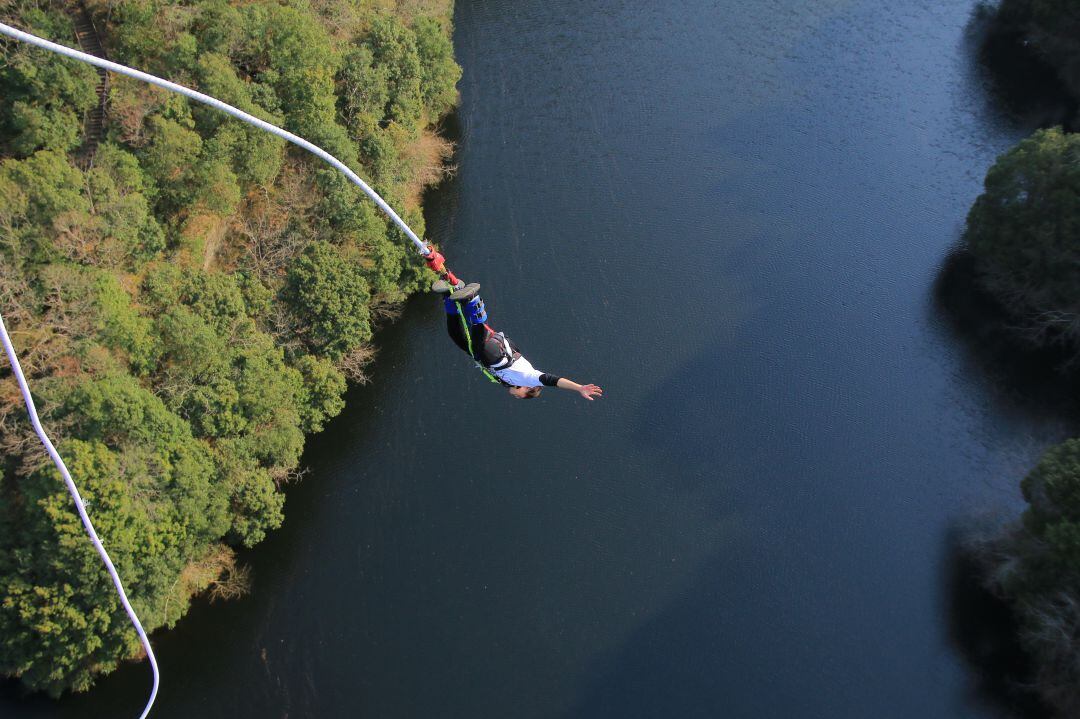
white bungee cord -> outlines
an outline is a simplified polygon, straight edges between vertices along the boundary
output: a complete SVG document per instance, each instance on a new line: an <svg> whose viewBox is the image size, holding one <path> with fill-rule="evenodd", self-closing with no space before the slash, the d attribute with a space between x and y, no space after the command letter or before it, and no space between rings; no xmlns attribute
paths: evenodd
<svg viewBox="0 0 1080 719"><path fill-rule="evenodd" d="M0 34L70 58L161 87L222 111L242 121L278 136L312 153L341 172L364 192L406 235L425 258L433 251L370 186L340 160L307 140L210 96L144 72L49 41L7 25L0 22ZM158 664L145 631L127 597L118 573L91 522L80 494L65 464L41 425L31 393L0 313L0 338L25 402L31 422L35 431L63 478L68 490L74 501L80 518L111 578L124 609L137 633L151 665L153 676L153 687L140 719L147 718L157 695L160 681Z"/></svg>
<svg viewBox="0 0 1080 719"><path fill-rule="evenodd" d="M150 697L139 719L145 719L149 713L157 694L160 681L157 660L144 629L128 599L119 575L112 561L95 530L86 510L83 500L65 464L41 425L31 393L1 314L0 317L0 338L25 402L30 420L37 435L62 476L69 493L73 499L82 523L90 537L94 547L105 565L125 611L134 627L150 662L153 675L153 684Z"/></svg>
<svg viewBox="0 0 1080 719"><path fill-rule="evenodd" d="M314 154L341 172L364 192L407 236L424 256L430 255L431 250L385 201L382 197L344 163L318 146L298 136L215 98L150 74L46 40L4 24L0 22L0 34L104 69L162 87L224 112L242 121L278 136Z"/></svg>

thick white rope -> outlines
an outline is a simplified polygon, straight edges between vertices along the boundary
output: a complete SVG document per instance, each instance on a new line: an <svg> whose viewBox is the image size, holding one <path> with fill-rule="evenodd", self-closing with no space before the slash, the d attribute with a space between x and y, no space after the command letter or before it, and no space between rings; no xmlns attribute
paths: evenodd
<svg viewBox="0 0 1080 719"><path fill-rule="evenodd" d="M300 137L217 99L183 86L143 72L61 45L43 39L4 24L0 23L0 33L20 41L120 74L162 87L222 111L240 120L278 136L314 154L344 174L366 194L408 236L421 254L428 256L430 249L377 193L344 163L314 144Z"/></svg>
<svg viewBox="0 0 1080 719"><path fill-rule="evenodd" d="M148 701L139 719L145 719L149 713L157 694L159 686L159 672L156 658L144 629L129 601L117 571L95 530L86 510L83 500L65 464L41 425L31 393L2 317L0 314L0 338L25 402L34 430L61 474L69 492L73 499L82 522L106 568L112 580L124 609L136 630L142 645L151 664L153 675L153 687Z"/></svg>
<svg viewBox="0 0 1080 719"><path fill-rule="evenodd" d="M383 199L344 163L311 142L210 96L146 73L49 41L0 23L0 33L15 39L58 54L159 86L220 110L242 121L278 136L314 154L341 172L375 202L407 236L424 256L430 255L431 250ZM140 718L145 719L151 710L159 688L159 671L156 659L146 634L124 591L121 580L108 554L94 529L77 488L61 458L40 423L30 391L0 314L0 337L23 396L35 431L61 474L74 501L83 524L108 571L126 612L136 630L149 659L153 673L153 689Z"/></svg>

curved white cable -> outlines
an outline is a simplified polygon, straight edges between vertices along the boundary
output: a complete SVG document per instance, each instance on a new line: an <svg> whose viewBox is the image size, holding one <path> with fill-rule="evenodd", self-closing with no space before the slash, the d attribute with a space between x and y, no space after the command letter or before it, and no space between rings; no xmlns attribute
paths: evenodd
<svg viewBox="0 0 1080 719"><path fill-rule="evenodd" d="M159 86L220 110L243 121L280 137L312 153L343 173L383 210L414 244L420 253L426 256L431 252L428 247L381 197L344 163L314 144L300 137L217 99L183 86L163 79L38 37L4 24L0 23L0 33L21 41L80 61Z"/></svg>
<svg viewBox="0 0 1080 719"><path fill-rule="evenodd" d="M150 697L139 719L145 719L149 713L156 697L159 686L159 671L156 658L143 627L128 599L120 578L88 515L82 498L67 468L41 424L26 380L1 315L0 316L0 338L25 402L34 430L61 474L74 501L81 520L108 572L116 589L124 609L137 632L141 643L151 664L153 675L153 685Z"/></svg>

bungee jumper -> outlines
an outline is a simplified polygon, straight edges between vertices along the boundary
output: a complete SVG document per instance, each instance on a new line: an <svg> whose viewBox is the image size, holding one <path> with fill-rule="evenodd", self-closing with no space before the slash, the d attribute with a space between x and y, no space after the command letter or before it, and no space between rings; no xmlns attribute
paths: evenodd
<svg viewBox="0 0 1080 719"><path fill-rule="evenodd" d="M455 342L474 359L488 378L507 387L512 396L524 399L539 396L541 386L551 386L574 391L590 401L603 395L602 388L592 384L584 385L536 370L509 339L486 324L487 313L477 284L465 285L446 268L443 256L416 234L379 194L342 161L305 139L211 96L147 73L47 40L0 22L0 35L100 68L160 87L221 111L243 122L277 136L313 154L340 172L374 202L414 245L429 267L442 277L431 288L444 295L450 333ZM153 682L149 697L139 718L146 719L155 703L160 683L160 674L155 654L140 620L128 599L120 577L86 510L85 504L69 471L40 422L30 389L0 313L0 341L25 402L28 415L35 431L64 480L85 529L108 572L121 603L138 636L152 670Z"/></svg>
<svg viewBox="0 0 1080 719"><path fill-rule="evenodd" d="M603 396L603 390L595 384L582 385L570 379L538 371L522 354L518 346L503 333L494 330L487 323L488 315L484 301L479 295L480 287L478 283L465 284L446 268L444 257L428 245L425 257L428 267L442 277L431 285L432 291L442 296L447 320L447 330L454 343L471 357L489 380L507 388L510 395L519 399L537 398L545 386L573 391L590 401Z"/></svg>

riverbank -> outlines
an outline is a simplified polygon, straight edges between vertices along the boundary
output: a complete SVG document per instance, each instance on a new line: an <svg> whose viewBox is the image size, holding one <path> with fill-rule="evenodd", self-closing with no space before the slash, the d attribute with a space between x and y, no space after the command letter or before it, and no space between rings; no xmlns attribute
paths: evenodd
<svg viewBox="0 0 1080 719"><path fill-rule="evenodd" d="M81 114L101 105L97 75L89 69L8 43L0 86L9 103L0 110L0 269L4 315L34 387L47 426L54 432L147 630L175 625L197 593L223 599L243 593L250 580L232 548L257 544L283 521L284 487L298 477L305 439L343 409L346 381L365 382L373 327L394 317L403 301L426 277L409 248L360 192L327 167L271 137L154 88L116 77L108 84L104 121L83 124ZM360 8L338 3L247 3L240 7L212 0L181 6L148 0L86 3L89 17L109 58L197 88L309 138L356 168L422 234L421 192L442 178L451 146L436 133L438 121L456 104L457 67L451 43L451 2L419 2ZM13 382L6 372L0 396L0 442L5 458L0 494L0 643L0 673L19 678L29 690L82 690L137 651L130 629L61 487L28 431ZM16 3L5 9L3 21L75 46L77 13L58 3Z"/></svg>
<svg viewBox="0 0 1080 719"><path fill-rule="evenodd" d="M997 159L987 173L983 192L968 213L963 248L970 271L965 292L976 301L988 297L994 313L987 325L1007 343L991 354L1001 356L1025 351L1031 357L1041 356L1041 366L1027 368L1037 383L1053 377L1059 397L1069 398L1067 412L1076 417L1077 359L1080 345L1080 296L1074 262L1080 183L1072 169L1080 156L1080 136L1074 133L1080 89L1080 15L1072 4L1006 0L992 17L993 29L986 45L1027 61L1012 64L1003 81L1022 79L1026 87L1020 111L1037 112L1049 96L1058 98L1063 112ZM1028 668L1012 681L1027 688L1056 716L1075 716L1080 710L1077 628L1080 624L1080 561L1076 539L1080 522L1080 440L1070 439L1048 449L1023 477L1020 488L1027 505L1020 517L994 531L972 531L965 547L983 585L1013 612L1014 645L1023 649Z"/></svg>

